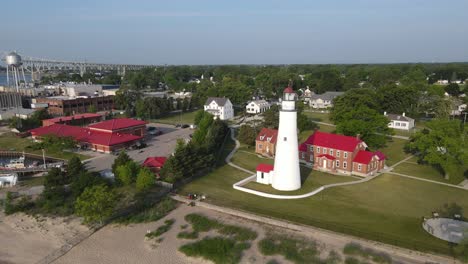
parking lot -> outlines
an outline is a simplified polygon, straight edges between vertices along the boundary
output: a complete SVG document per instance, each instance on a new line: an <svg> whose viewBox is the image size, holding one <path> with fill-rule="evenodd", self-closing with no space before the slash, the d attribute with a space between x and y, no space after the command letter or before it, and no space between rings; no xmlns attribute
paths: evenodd
<svg viewBox="0 0 468 264"><path fill-rule="evenodd" d="M126 150L127 153L131 158L140 163L144 161L147 157L156 156L169 156L175 148L178 139L190 139L189 135L193 133L194 131L188 128L183 129L181 128L176 128L171 125L150 123L148 126L156 127L164 133L158 136L148 136L145 142L147 145L145 148L133 150ZM111 154L95 153L96 157L86 160L85 163L89 170L100 171L111 168L111 167L116 156Z"/></svg>

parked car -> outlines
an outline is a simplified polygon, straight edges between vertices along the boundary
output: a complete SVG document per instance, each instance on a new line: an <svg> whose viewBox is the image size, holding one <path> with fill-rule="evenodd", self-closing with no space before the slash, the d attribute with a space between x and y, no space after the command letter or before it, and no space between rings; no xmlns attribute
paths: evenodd
<svg viewBox="0 0 468 264"><path fill-rule="evenodd" d="M184 129L189 127L189 125L188 124L184 124L180 127Z"/></svg>

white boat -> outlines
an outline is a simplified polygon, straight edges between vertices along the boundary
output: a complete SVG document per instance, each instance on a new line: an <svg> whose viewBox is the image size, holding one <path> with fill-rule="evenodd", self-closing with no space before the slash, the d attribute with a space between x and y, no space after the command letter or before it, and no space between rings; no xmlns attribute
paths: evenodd
<svg viewBox="0 0 468 264"><path fill-rule="evenodd" d="M4 166L7 168L12 169L24 169L25 167L25 163L24 165L25 160L25 156L24 155L20 157L19 158L10 160L10 162Z"/></svg>

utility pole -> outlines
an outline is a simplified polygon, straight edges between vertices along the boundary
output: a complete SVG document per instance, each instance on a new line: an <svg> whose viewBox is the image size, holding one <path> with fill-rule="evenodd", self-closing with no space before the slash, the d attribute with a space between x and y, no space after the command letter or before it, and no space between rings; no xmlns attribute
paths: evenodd
<svg viewBox="0 0 468 264"><path fill-rule="evenodd" d="M44 168L44 169L48 168L46 166L45 154L45 151L46 150L42 149L43 158Z"/></svg>

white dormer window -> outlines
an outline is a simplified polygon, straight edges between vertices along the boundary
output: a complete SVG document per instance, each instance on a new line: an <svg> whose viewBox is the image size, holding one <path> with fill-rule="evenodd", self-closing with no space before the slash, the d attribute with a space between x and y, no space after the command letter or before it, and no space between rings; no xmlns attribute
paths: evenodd
<svg viewBox="0 0 468 264"><path fill-rule="evenodd" d="M330 149L329 153L330 151L330 155L333 155L333 149Z"/></svg>
<svg viewBox="0 0 468 264"><path fill-rule="evenodd" d="M347 154L349 153L345 152L344 153L344 158L347 158Z"/></svg>
<svg viewBox="0 0 468 264"><path fill-rule="evenodd" d="M323 148L323 152L321 153L326 154L327 153L327 149L325 148Z"/></svg>

